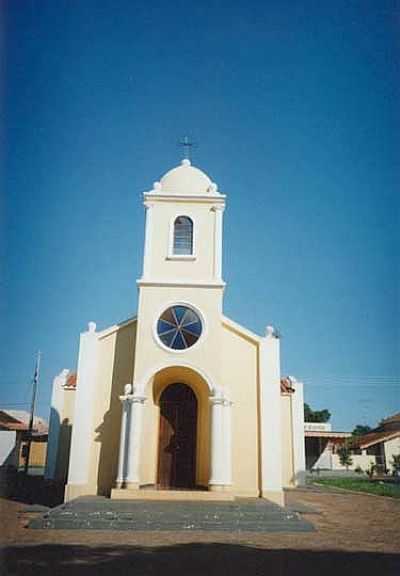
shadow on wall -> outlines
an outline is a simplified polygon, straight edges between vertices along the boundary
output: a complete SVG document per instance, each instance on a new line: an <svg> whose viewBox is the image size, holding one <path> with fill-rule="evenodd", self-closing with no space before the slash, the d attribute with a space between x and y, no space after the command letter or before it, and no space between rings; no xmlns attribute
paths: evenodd
<svg viewBox="0 0 400 576"><path fill-rule="evenodd" d="M305 438L305 444L306 466L306 470L311 470L318 460L325 449L328 443L328 439L318 438Z"/></svg>
<svg viewBox="0 0 400 576"><path fill-rule="evenodd" d="M102 423L96 429L96 441L101 443L98 472L98 495L110 496L111 490L114 486L117 474L122 407L119 397L124 391L125 384L133 382L134 358L134 353L136 338L136 321L126 326L120 327L115 336L115 345L109 408L105 414Z"/></svg>
<svg viewBox="0 0 400 576"><path fill-rule="evenodd" d="M26 576L32 574L67 576L72 574L100 576L112 574L134 574L146 576L188 574L195 576L228 574L233 576L273 574L277 576L287 576L294 574L313 576L330 575L353 576L357 574L381 574L387 576L397 576L400 572L400 559L399 555L359 551L353 552L322 550L262 549L246 545L219 543L192 543L158 547L120 546L89 547L72 545L11 546L3 549L3 559L5 574Z"/></svg>
<svg viewBox="0 0 400 576"><path fill-rule="evenodd" d="M67 482L69 464L72 426L68 418L65 418L60 426L59 437L59 449L57 453L56 472L55 479L61 482L65 485Z"/></svg>

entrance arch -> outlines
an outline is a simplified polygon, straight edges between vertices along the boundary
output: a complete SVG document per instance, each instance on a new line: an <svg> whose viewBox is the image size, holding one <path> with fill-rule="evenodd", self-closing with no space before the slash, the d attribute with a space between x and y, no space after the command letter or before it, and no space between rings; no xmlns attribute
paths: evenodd
<svg viewBox="0 0 400 576"><path fill-rule="evenodd" d="M160 408L160 417L158 451L158 461L157 484L162 488L194 488L196 484L196 447L198 404L196 396L193 391L188 385L181 383L172 383L167 386L161 394L159 402Z"/></svg>

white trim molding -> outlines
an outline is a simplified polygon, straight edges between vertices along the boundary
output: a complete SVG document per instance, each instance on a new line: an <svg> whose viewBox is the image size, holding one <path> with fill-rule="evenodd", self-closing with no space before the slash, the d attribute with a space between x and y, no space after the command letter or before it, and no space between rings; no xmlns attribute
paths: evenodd
<svg viewBox="0 0 400 576"><path fill-rule="evenodd" d="M217 289L225 288L226 284L224 281L207 282L194 281L190 279L184 280L172 280L168 279L148 280L142 277L142 278L137 280L137 285L140 287L146 286L151 287L178 287L185 286L183 287L204 288L219 288Z"/></svg>
<svg viewBox="0 0 400 576"><path fill-rule="evenodd" d="M226 195L222 194L208 195L185 195L168 193L164 193L144 192L143 196L145 201L168 201L188 203L205 203L220 204L224 204L225 202Z"/></svg>
<svg viewBox="0 0 400 576"><path fill-rule="evenodd" d="M169 368L187 368L198 374L207 385L209 391L209 395L212 396L216 388L211 378L200 368L196 365L186 361L182 361L181 356L159 364L154 368L153 368L146 372L144 376L135 387L140 395L145 396L146 394L146 389L152 378L157 374Z"/></svg>

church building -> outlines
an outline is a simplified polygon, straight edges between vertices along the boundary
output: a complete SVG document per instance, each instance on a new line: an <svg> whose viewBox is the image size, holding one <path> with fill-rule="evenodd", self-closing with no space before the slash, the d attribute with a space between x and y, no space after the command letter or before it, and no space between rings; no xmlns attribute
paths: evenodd
<svg viewBox="0 0 400 576"><path fill-rule="evenodd" d="M291 377L282 378L280 370L280 340L272 326L266 326L265 335L259 336L223 314L224 283L222 273L223 220L226 197L206 174L185 160L167 173L143 196L146 215L143 272L137 283L139 291L137 317L99 331L93 321L81 336L77 372L62 371L54 380L46 474L47 478L66 482L65 499L69 500L78 496L100 494L116 498L191 498L232 499L236 497L262 497L283 505L283 488L303 483L305 470L302 384Z"/></svg>

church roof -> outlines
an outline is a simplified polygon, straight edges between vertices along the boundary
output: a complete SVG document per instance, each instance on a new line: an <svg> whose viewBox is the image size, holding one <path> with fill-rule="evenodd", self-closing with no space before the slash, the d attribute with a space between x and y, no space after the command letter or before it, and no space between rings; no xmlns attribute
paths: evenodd
<svg viewBox="0 0 400 576"><path fill-rule="evenodd" d="M200 196L218 194L216 185L211 180L207 174L192 165L188 159L184 159L180 165L167 172L161 179L159 184L160 190L155 189L156 192L171 194L186 195L202 195Z"/></svg>

